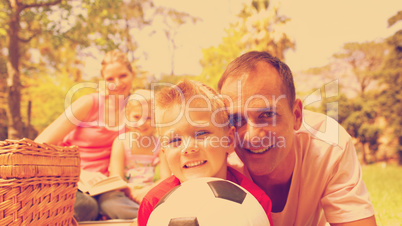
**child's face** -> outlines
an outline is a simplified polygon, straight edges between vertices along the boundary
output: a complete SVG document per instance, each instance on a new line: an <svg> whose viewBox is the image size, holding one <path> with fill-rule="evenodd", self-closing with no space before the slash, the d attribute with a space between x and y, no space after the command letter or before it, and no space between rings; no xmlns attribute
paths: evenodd
<svg viewBox="0 0 402 226"><path fill-rule="evenodd" d="M180 106L176 105L167 110L161 122L162 123L173 122L172 125L162 126L159 131L161 136L162 145L162 149L165 153L168 164L174 175L182 182L192 178L207 177L217 177L225 179L227 170L227 153L233 151L233 132L234 128L229 129L213 125L211 118L212 115L210 111L200 111L194 108L180 117Z"/></svg>
<svg viewBox="0 0 402 226"><path fill-rule="evenodd" d="M153 135L154 131L154 129L151 125L151 114L149 106L146 104L135 104L130 106L127 113L127 117L128 121L127 126L128 129L133 132L137 132L142 136L148 136Z"/></svg>

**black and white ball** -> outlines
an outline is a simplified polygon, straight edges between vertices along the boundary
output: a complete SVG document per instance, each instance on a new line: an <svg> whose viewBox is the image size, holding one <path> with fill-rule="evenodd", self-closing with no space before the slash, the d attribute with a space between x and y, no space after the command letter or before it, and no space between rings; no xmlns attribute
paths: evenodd
<svg viewBox="0 0 402 226"><path fill-rule="evenodd" d="M246 190L238 185L230 181L217 178L205 177L187 181L176 187L161 199L151 214L147 226L182 226L180 225L191 226L269 226L270 224L265 212L255 197Z"/></svg>

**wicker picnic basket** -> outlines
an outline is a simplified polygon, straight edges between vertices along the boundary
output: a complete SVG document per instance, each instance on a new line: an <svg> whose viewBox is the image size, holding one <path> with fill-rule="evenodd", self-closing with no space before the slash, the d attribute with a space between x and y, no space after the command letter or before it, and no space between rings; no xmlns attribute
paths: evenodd
<svg viewBox="0 0 402 226"><path fill-rule="evenodd" d="M27 139L15 141L11 140L0 141L0 225L69 225L74 224L73 213L73 207L79 178L80 170L79 166L80 162L79 153L77 147L62 147L45 144L39 144Z"/></svg>

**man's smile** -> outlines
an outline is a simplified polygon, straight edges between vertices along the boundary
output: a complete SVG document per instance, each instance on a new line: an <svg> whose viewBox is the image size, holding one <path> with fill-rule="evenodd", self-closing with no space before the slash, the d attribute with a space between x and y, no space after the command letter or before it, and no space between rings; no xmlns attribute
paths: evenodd
<svg viewBox="0 0 402 226"><path fill-rule="evenodd" d="M272 145L266 148L256 149L250 150L252 149L242 148L245 150L250 153L255 154L262 154L269 151L270 149L274 147L274 145Z"/></svg>

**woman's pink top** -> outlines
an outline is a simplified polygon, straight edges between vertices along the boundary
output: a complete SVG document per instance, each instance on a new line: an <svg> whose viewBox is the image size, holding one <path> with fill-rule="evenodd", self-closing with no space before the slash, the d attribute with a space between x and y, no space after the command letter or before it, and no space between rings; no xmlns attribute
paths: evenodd
<svg viewBox="0 0 402 226"><path fill-rule="evenodd" d="M119 130L111 130L107 129L104 122L105 102L105 97L101 96L97 93L91 94L93 98L93 104L87 118L65 137L61 145L66 146L75 145L79 147L81 162L81 168L89 171L98 172L107 175L109 174L108 169L110 161L111 150L114 139L118 136L119 133L123 132L124 128Z"/></svg>

